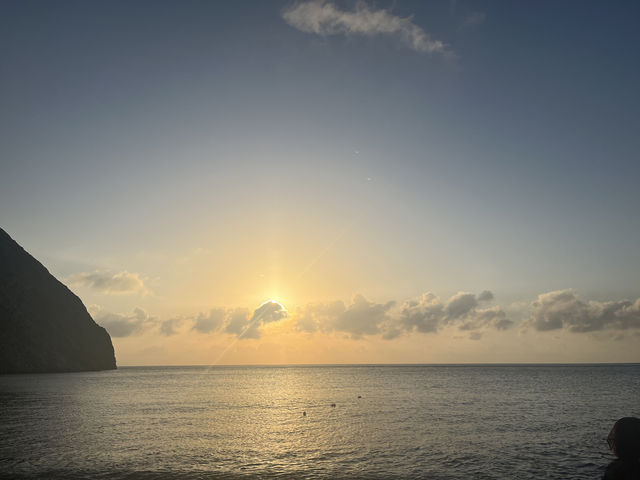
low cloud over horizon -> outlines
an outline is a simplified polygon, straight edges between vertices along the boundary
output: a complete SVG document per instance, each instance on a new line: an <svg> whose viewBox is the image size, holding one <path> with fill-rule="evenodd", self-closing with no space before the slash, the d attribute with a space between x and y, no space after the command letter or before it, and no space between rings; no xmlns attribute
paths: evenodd
<svg viewBox="0 0 640 480"><path fill-rule="evenodd" d="M407 300L376 303L357 293L349 304L341 301L309 303L290 313L278 302L267 301L252 311L244 307L228 308L218 307L190 316L172 317L161 321L138 306L129 314L113 313L93 304L89 309L95 321L106 328L113 337L126 337L153 330L165 336L172 336L190 331L201 335L222 334L234 335L239 340L261 339L266 325L288 319L293 330L309 335L339 333L354 341L369 336L378 336L386 341L413 334L436 334L448 328L464 333L470 339L479 339L488 331L504 331L518 326L523 334L530 330L542 333L561 330L577 334L604 331L640 330L640 299L601 302L583 300L571 289L541 293L535 301L512 304L506 309L521 320L513 320L501 306L491 304L496 297L487 289L477 294L461 291L445 300L430 292Z"/></svg>
<svg viewBox="0 0 640 480"><path fill-rule="evenodd" d="M101 307L93 304L88 310L91 315L97 323L106 329L111 336L116 337L127 337L136 334L142 333L142 331L156 324L157 319L149 315L148 311L136 306L131 314L119 314L107 311Z"/></svg>
<svg viewBox="0 0 640 480"><path fill-rule="evenodd" d="M362 1L356 3L354 11L341 10L335 3L323 0L312 0L304 2L297 2L283 12L282 16L288 24L301 31L322 36L337 35L356 35L367 36L384 35L396 37L409 48L420 53L437 54L447 57L452 57L453 53L445 43L435 39L421 27L414 23L412 15L404 18L392 14L388 10L376 8Z"/></svg>
<svg viewBox="0 0 640 480"><path fill-rule="evenodd" d="M633 302L627 300L602 302L598 301L582 301L572 289L566 290L554 291L539 295L536 301L532 303L533 312L527 323L537 331L546 331L564 329L578 333L599 331L608 329L617 330L640 329L640 297Z"/></svg>

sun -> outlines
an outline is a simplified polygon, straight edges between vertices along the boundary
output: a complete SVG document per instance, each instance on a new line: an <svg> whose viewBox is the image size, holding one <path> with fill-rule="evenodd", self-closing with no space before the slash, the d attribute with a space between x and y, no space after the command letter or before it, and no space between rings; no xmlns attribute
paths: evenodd
<svg viewBox="0 0 640 480"><path fill-rule="evenodd" d="M282 303L274 299L269 299L265 301L259 306L262 307L263 305L270 304L275 304L279 306L281 310L288 313L287 309L286 309Z"/></svg>

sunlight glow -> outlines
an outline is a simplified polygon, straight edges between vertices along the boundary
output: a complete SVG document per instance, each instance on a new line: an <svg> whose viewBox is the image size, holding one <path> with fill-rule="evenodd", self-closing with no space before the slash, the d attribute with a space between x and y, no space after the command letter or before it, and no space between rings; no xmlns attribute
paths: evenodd
<svg viewBox="0 0 640 480"><path fill-rule="evenodd" d="M272 303L278 305L283 311L288 312L284 305L278 301L273 299L270 299L265 301L259 306L261 307L264 305Z"/></svg>

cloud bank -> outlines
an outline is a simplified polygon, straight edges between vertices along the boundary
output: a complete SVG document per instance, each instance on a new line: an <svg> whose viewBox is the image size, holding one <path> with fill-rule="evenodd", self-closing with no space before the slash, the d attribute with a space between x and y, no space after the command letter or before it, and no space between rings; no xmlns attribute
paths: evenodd
<svg viewBox="0 0 640 480"><path fill-rule="evenodd" d="M545 331L563 329L578 333L591 332L608 329L619 330L636 329L640 328L640 297L633 302L627 300L602 302L596 301L590 301L586 302L580 299L572 289L567 289L540 294L536 301L532 303L532 314L528 321L528 325L539 331Z"/></svg>
<svg viewBox="0 0 640 480"><path fill-rule="evenodd" d="M118 273L104 272L92 272L80 273L72 275L68 278L69 283L75 285L84 286L100 292L108 294L123 294L148 293L143 280L138 273L131 273L124 271Z"/></svg>
<svg viewBox="0 0 640 480"><path fill-rule="evenodd" d="M453 326L462 331L477 331L491 328L502 330L509 328L513 322L507 318L505 312L499 307L480 308L481 304L493 300L493 294L489 291L485 291L478 295L466 292L460 292L445 302L431 292L425 293L421 297L408 300L400 304L393 301L382 304L371 302L361 295L356 295L351 304L347 306L342 301L322 304L310 304L298 311L296 325L298 330L310 333L318 331L327 332L343 332L349 334L351 338L357 339L367 335L376 335L381 334L384 339L391 340L403 334L414 332L425 333L435 333L447 326Z"/></svg>
<svg viewBox="0 0 640 480"><path fill-rule="evenodd" d="M95 321L106 328L113 337L127 337L152 329L165 336L177 335L180 325L189 324L180 331L189 330L203 335L225 333L244 340L262 338L266 325L291 317L291 324L296 331L312 335L338 333L355 340L375 336L388 340L411 334L436 334L446 329L454 329L476 341L489 331L505 331L516 324L499 305L491 305L494 299L493 292L486 290L478 294L461 291L444 300L430 292L401 302L391 301L384 303L370 301L362 295L355 295L349 303L341 301L308 304L299 308L291 315L276 301L267 301L252 311L246 308L214 308L195 316L170 318L161 322L138 306L129 314L112 313L95 306L88 308ZM523 320L520 324L523 331L530 329L540 332L564 330L575 333L586 333L607 330L621 332L634 329L640 330L640 299L613 301L584 301L571 289L541 293L534 302L514 304L508 310Z"/></svg>
<svg viewBox="0 0 640 480"><path fill-rule="evenodd" d="M365 36L384 35L397 37L407 46L417 52L447 56L453 56L449 47L441 41L432 38L430 34L414 23L412 17L403 18L392 14L388 11L369 6L363 0L357 3L354 11L348 11L342 10L332 2L321 0L313 0L296 3L284 11L282 15L285 21L298 30L323 36L334 35L361 35Z"/></svg>

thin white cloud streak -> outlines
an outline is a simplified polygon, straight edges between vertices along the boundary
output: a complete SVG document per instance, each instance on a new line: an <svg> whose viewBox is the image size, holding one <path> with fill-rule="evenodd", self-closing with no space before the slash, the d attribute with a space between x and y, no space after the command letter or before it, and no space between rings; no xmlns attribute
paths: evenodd
<svg viewBox="0 0 640 480"><path fill-rule="evenodd" d="M127 271L116 273L101 271L94 272L86 272L70 275L67 280L71 285L83 286L107 294L133 294L137 293L146 294L148 291L143 280L138 273L131 273Z"/></svg>
<svg viewBox="0 0 640 480"><path fill-rule="evenodd" d="M384 35L395 36L411 49L418 52L430 54L439 54L446 57L452 57L453 53L447 45L441 41L433 38L422 28L414 23L412 17L403 18L392 14L388 11L369 6L363 0L357 3L354 11L348 11L342 10L332 2L321 0L312 0L296 3L284 11L282 15L285 21L298 30L323 36L334 35L361 35L365 36Z"/></svg>

